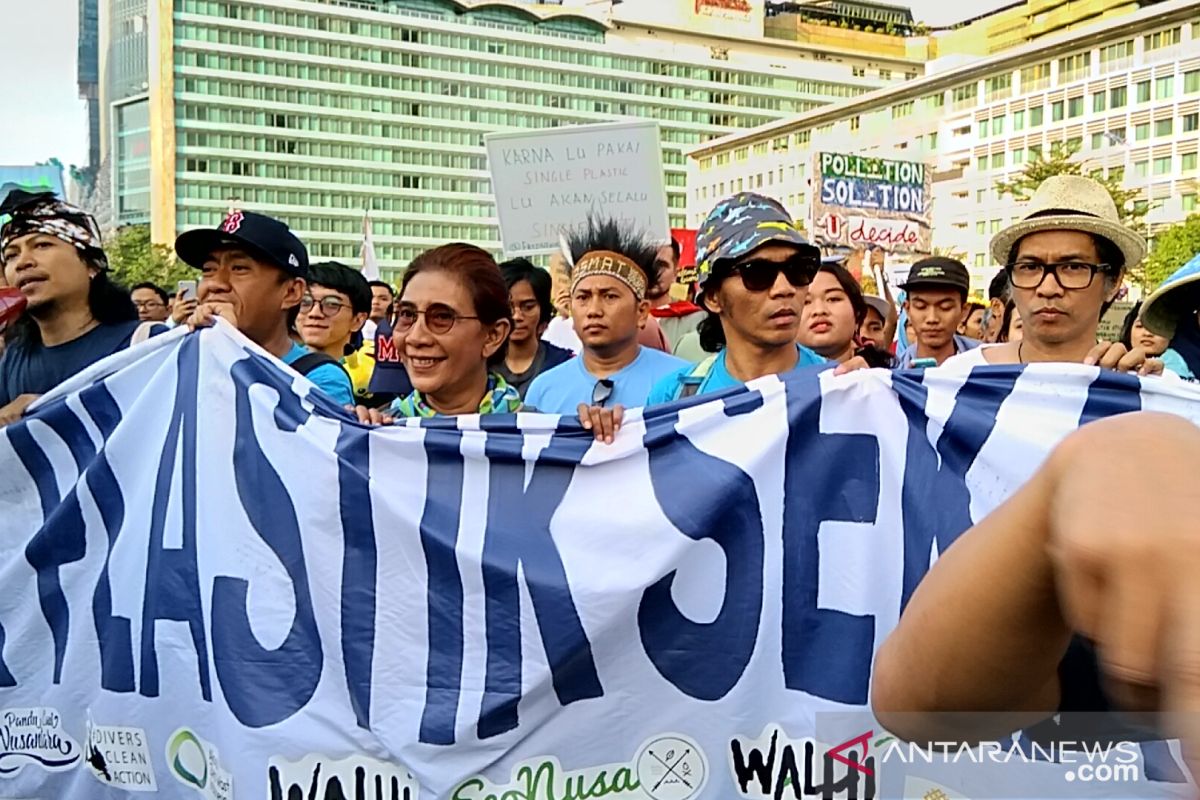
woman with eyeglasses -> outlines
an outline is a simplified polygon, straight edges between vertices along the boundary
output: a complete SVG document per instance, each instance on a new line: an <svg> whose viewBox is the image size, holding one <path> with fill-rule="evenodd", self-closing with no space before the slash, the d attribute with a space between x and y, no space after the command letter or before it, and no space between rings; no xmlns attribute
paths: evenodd
<svg viewBox="0 0 1200 800"><path fill-rule="evenodd" d="M524 397L527 389L538 375L570 359L573 355L571 351L543 340L542 336L555 313L551 298L552 279L548 271L540 269L524 258L518 258L500 264L501 273L508 288L513 324L504 361L496 366L496 372L500 375Z"/></svg>
<svg viewBox="0 0 1200 800"><path fill-rule="evenodd" d="M361 422L389 423L395 418L449 416L517 412L522 406L519 392L495 371L504 360L506 342L512 327L508 290L495 260L485 250L469 244L457 243L434 248L418 256L405 271L398 301L392 339L403 360L415 391L397 399L384 412L359 406L356 410Z"/></svg>

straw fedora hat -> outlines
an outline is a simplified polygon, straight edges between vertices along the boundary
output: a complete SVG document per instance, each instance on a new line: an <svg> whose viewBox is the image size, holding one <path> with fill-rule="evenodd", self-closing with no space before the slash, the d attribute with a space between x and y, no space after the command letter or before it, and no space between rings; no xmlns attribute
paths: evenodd
<svg viewBox="0 0 1200 800"><path fill-rule="evenodd" d="M1006 264L1013 247L1021 238L1033 233L1056 230L1079 231L1099 236L1113 243L1125 256L1125 270L1140 264L1146 253L1146 242L1141 236L1120 223L1117 209L1108 190L1095 180L1080 176L1060 175L1048 178L1042 182L1026 206L1026 214L1023 219L998 233L991 241L991 253L997 263Z"/></svg>

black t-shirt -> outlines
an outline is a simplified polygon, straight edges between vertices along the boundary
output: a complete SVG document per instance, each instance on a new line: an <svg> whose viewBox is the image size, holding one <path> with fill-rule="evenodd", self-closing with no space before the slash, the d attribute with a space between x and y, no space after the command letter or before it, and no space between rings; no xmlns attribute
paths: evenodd
<svg viewBox="0 0 1200 800"><path fill-rule="evenodd" d="M6 405L22 394L42 394L96 362L129 346L132 335L140 323L135 320L111 325L101 324L79 337L66 343L50 347L21 338L11 343L0 359L0 406Z"/></svg>
<svg viewBox="0 0 1200 800"><path fill-rule="evenodd" d="M518 374L511 371L504 362L494 367L494 371L503 377L509 385L517 389L523 400L529 386L538 375L568 360L573 357L572 352L547 342L542 341L533 361L525 371Z"/></svg>

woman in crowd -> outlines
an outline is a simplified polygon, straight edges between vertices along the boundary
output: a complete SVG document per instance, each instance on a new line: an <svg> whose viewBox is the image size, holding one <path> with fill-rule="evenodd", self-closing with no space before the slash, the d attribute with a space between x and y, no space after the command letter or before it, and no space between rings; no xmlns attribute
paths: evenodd
<svg viewBox="0 0 1200 800"><path fill-rule="evenodd" d="M1123 322L1120 340L1128 350L1140 346L1149 356L1159 358L1163 361L1164 368L1185 378L1191 379L1193 375L1186 362L1180 354L1169 347L1171 341L1166 337L1155 334L1145 326L1142 313L1144 303L1138 302L1128 313Z"/></svg>
<svg viewBox="0 0 1200 800"><path fill-rule="evenodd" d="M998 336L998 343L1011 342L1021 342L1023 335L1023 324L1019 310L1011 298L1006 303Z"/></svg>
<svg viewBox="0 0 1200 800"><path fill-rule="evenodd" d="M983 332L983 323L987 307L980 303L971 301L968 305L968 311L966 316L958 329L958 333L973 339L982 340Z"/></svg>
<svg viewBox="0 0 1200 800"><path fill-rule="evenodd" d="M508 289L513 324L504 361L496 366L495 371L524 398L527 388L537 375L572 358L571 351L541 339L555 312L551 299L551 277L547 271L538 268L526 259L518 258L500 264L500 270Z"/></svg>
<svg viewBox="0 0 1200 800"><path fill-rule="evenodd" d="M418 256L404 273L392 336L397 351L401 354L414 389L409 395L398 398L384 411L359 406L356 410L360 421L386 424L397 418L509 413L521 409L520 393L495 371L505 360L505 345L512 326L508 290L496 262L486 251L469 244L456 243L437 247Z"/></svg>
<svg viewBox="0 0 1200 800"><path fill-rule="evenodd" d="M887 354L870 342L865 343L859 339L859 332L871 310L858 283L847 269L839 263L823 261L807 293L802 312L797 342L831 361L844 363L861 354L871 366L887 366L890 361Z"/></svg>

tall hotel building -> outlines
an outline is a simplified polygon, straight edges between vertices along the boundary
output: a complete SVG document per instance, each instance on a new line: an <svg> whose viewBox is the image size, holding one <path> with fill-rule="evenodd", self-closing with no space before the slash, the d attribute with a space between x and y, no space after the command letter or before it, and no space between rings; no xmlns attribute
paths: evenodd
<svg viewBox="0 0 1200 800"><path fill-rule="evenodd" d="M216 224L232 205L283 217L308 244L313 257L355 261L365 208L369 208L380 266L393 273L426 248L459 239L498 249L499 235L482 140L488 132L627 119L659 121L671 224L685 225L686 151L704 142L919 78L928 55L925 37L905 37L912 16L895 6L849 3L856 15L875 14L880 32L856 38L833 22L820 38L803 35L786 14L767 16L764 0L655 0L633 3L578 0L571 6L495 0L104 0L102 79L115 222L150 224L155 241L166 242L185 229Z"/></svg>

